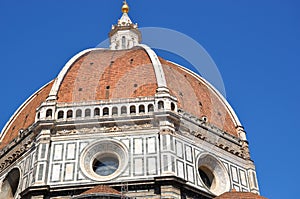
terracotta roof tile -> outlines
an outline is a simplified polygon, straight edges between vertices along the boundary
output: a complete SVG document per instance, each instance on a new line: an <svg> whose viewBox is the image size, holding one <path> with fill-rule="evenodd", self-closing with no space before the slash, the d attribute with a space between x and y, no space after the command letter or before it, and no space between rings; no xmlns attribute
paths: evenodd
<svg viewBox="0 0 300 199"><path fill-rule="evenodd" d="M104 185L99 185L97 186L96 186L93 188L86 191L81 194L82 195L97 194L111 194L118 195L122 194L118 191L108 186Z"/></svg>
<svg viewBox="0 0 300 199"><path fill-rule="evenodd" d="M227 192L222 194L222 195L219 196L214 198L215 199L266 199L266 198L256 194L249 192L242 192L230 191L232 192Z"/></svg>

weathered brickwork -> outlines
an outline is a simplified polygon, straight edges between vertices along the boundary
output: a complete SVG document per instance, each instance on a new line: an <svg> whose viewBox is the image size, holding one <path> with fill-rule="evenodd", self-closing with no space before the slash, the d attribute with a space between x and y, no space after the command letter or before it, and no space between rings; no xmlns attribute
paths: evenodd
<svg viewBox="0 0 300 199"><path fill-rule="evenodd" d="M58 102L76 102L128 98L154 96L157 88L155 73L150 59L144 49L136 47L130 50L113 51L101 50L95 50L79 58L71 67L69 71L66 75L60 87L58 94ZM161 58L159 59L162 64L166 79L171 95L175 95L178 100L178 106L188 112L200 118L205 116L208 120L208 122L233 135L238 136L235 125L228 110L213 90L198 78L198 79L180 67Z"/></svg>
<svg viewBox="0 0 300 199"><path fill-rule="evenodd" d="M156 80L154 70L151 62L145 51L140 48L135 48L131 50L114 51L96 50L91 52L83 56L74 63L61 84L58 94L58 102L76 102L124 98L137 97L154 96L157 86L155 86Z"/></svg>
<svg viewBox="0 0 300 199"><path fill-rule="evenodd" d="M128 50L115 51L107 50L95 50L82 56L74 62L65 76L59 90L57 97L57 102L77 102L141 97L155 96L157 87L157 83L155 74L151 60L143 48L138 47ZM175 96L178 100L178 107L200 118L205 116L208 120L208 122L233 135L238 136L233 120L228 110L213 91L200 79L195 77L181 67L160 58L169 90L171 95ZM51 82L31 99L15 117L5 132L8 132L1 144L2 148L16 137L21 129L25 129L34 123L36 109L47 97L54 82Z"/></svg>
<svg viewBox="0 0 300 199"><path fill-rule="evenodd" d="M41 104L41 103L45 101L48 96L51 89L54 81L51 81L51 82L38 92L30 99L27 102L19 112L15 114L11 121L10 122L7 127L8 128L3 131L3 136L4 136L0 144L0 149L4 148L5 146L18 136L20 130L24 130L34 123L35 120L36 110Z"/></svg>
<svg viewBox="0 0 300 199"><path fill-rule="evenodd" d="M229 133L235 136L238 136L236 128L230 115L224 104L220 100L217 96L215 92L211 89L203 82L199 78L197 79L182 68L161 58L160 60L163 66L164 71L166 78L168 87L177 98L179 102L178 106L184 110L200 118L204 116L208 118L208 122Z"/></svg>

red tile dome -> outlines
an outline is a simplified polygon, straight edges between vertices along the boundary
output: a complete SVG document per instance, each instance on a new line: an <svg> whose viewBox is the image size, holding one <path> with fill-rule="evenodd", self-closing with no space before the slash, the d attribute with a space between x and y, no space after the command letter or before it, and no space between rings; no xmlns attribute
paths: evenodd
<svg viewBox="0 0 300 199"><path fill-rule="evenodd" d="M42 102L51 101L55 101L55 103L67 103L97 101L106 101L118 99L122 99L148 97L154 97L160 88L164 90L177 99L178 108L198 118L207 117L207 122L228 133L235 137L239 137L237 129L240 125L239 121L231 107L215 88L200 76L183 67L158 57L150 48L144 45L140 45L127 50L90 49L83 51L78 54L71 59L62 70L56 79L48 84L27 100L13 116L2 131L0 148L2 148L18 136L19 131L27 128L35 122L36 110Z"/></svg>

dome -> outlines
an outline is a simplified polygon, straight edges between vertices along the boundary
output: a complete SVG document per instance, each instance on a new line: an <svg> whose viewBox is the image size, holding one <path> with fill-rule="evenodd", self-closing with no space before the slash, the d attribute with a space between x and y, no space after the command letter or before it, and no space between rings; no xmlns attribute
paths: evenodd
<svg viewBox="0 0 300 199"><path fill-rule="evenodd" d="M100 101L104 103L122 99L132 99L150 97L155 97L161 89L172 97L177 103L178 111L182 110L187 113L200 119L204 118L206 122L235 137L239 137L237 127L240 126L235 114L226 101L213 86L200 76L181 66L157 56L154 51L144 45L140 45L126 50L90 49L86 50L79 53L72 58L61 71L57 78L52 81L38 91L25 102L14 115L2 131L1 149L15 139L21 131L26 129L33 124L40 113L35 112L43 102L48 103L54 100L58 104L91 102Z"/></svg>
<svg viewBox="0 0 300 199"><path fill-rule="evenodd" d="M33 196L40 198L48 197L81 199L86 198L154 198L181 198L212 198L233 189L245 192L259 193L255 169L251 159L245 133L235 113L226 100L212 85L199 75L180 65L160 57L148 46L141 43L141 33L129 17L125 11L109 33L110 41L109 49L95 48L83 50L70 59L55 78L27 99L14 114L2 130L0 140L0 188L9 190L3 194L14 197L29 198ZM11 176L15 177L16 181L8 182Z"/></svg>

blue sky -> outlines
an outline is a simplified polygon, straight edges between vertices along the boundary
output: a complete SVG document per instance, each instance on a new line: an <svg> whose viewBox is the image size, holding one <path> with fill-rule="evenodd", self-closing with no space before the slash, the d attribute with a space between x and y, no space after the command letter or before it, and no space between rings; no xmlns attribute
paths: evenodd
<svg viewBox="0 0 300 199"><path fill-rule="evenodd" d="M159 0L128 0L131 8L130 17L142 27L160 27L169 28L184 33L197 41L206 49L217 65L223 78L226 89L227 99L236 111L247 132L252 158L256 165L262 195L272 199L293 198L297 196L299 173L299 156L298 141L300 137L298 122L300 107L300 90L299 83L300 61L299 57L300 49L300 3L295 0L267 0L263 1L255 0L187 0L183 1ZM1 68L0 89L1 93L0 116L0 129L4 126L9 118L22 102L40 87L55 77L67 61L78 52L84 49L96 46L100 42L106 39L112 24L115 24L120 15L121 0L92 0L86 1L80 0L43 0L11 1L0 0L0 64Z"/></svg>

